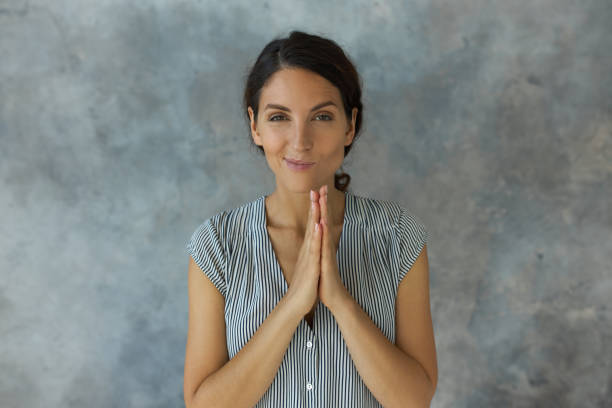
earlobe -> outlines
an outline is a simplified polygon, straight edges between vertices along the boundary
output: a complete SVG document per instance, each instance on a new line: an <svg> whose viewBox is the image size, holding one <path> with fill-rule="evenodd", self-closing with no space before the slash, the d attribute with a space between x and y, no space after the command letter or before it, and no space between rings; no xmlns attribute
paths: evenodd
<svg viewBox="0 0 612 408"><path fill-rule="evenodd" d="M254 123L253 116L253 111L251 107L250 106L247 108L250 120L250 128L252 137L254 141L257 146L261 146L262 145L260 139L260 137L256 129L256 124Z"/></svg>
<svg viewBox="0 0 612 408"><path fill-rule="evenodd" d="M353 140L354 136L354 132L356 116L358 112L358 108L353 108L351 122L349 123L349 127L346 133L347 139L347 143L346 141L345 146L347 146L351 144Z"/></svg>
<svg viewBox="0 0 612 408"><path fill-rule="evenodd" d="M353 108L352 112L352 116L351 120L349 124L349 128L347 132L347 135L352 131L354 130L356 121L356 117L358 112L358 108Z"/></svg>
<svg viewBox="0 0 612 408"><path fill-rule="evenodd" d="M347 139L347 143L346 141L345 146L349 146L352 142L353 141L353 137L351 136L350 135Z"/></svg>
<svg viewBox="0 0 612 408"><path fill-rule="evenodd" d="M251 125L251 135L256 145L261 146L260 136L259 135L257 131Z"/></svg>
<svg viewBox="0 0 612 408"><path fill-rule="evenodd" d="M254 143L258 146L262 146L261 139L257 131L253 130L252 131L252 137L254 141Z"/></svg>

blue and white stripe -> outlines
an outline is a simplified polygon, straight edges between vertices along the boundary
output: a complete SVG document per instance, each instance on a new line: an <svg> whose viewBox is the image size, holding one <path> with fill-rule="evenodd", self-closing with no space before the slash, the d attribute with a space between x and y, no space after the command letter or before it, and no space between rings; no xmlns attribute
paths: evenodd
<svg viewBox="0 0 612 408"><path fill-rule="evenodd" d="M224 297L227 345L229 358L233 358L248 341L288 290L288 286L276 257L267 231L264 195L239 207L219 212L206 220L195 230L186 246L188 252ZM344 285L376 325L391 342L395 343L395 301L399 283L412 266L428 239L428 232L422 221L398 203L364 197L347 192L343 227L337 254L339 270ZM381 407L362 380L352 360L334 316L324 304L319 303L315 311L312 329L303 318L296 330L274 380L255 407Z"/></svg>

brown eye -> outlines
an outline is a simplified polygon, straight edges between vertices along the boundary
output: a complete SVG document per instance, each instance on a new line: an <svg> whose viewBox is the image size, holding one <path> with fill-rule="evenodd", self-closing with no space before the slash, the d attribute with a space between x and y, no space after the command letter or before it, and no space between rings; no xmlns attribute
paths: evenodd
<svg viewBox="0 0 612 408"><path fill-rule="evenodd" d="M324 121L328 121L332 120L332 117L330 115L326 114L320 114L315 117L319 118L317 117L323 117L328 118L323 120Z"/></svg>

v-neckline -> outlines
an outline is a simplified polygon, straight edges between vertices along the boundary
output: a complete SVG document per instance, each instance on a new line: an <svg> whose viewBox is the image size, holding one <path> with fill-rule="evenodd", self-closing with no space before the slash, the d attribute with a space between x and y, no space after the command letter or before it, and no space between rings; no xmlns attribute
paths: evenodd
<svg viewBox="0 0 612 408"><path fill-rule="evenodd" d="M265 203L265 199L268 195L262 195L259 200L260 202L260 212L262 223L261 225L265 239L267 248L266 249L267 253L271 254L274 261L274 267L276 278L281 281L282 289L282 297L287 293L289 286L281 268L277 255L273 247L267 228L267 217ZM349 213L352 207L351 203L352 195L349 191L345 191L345 204L342 228L336 253L336 260L339 264L341 250L344 246L343 243L348 222L350 218Z"/></svg>

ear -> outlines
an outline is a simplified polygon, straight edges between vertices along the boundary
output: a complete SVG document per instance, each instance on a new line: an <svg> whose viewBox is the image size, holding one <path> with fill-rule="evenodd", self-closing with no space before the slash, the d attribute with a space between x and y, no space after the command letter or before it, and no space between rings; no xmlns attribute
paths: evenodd
<svg viewBox="0 0 612 408"><path fill-rule="evenodd" d="M347 146L351 144L354 138L355 132L355 126L358 110L357 106L352 109L352 117L349 124L349 127L346 133L345 146Z"/></svg>
<svg viewBox="0 0 612 408"><path fill-rule="evenodd" d="M254 114L253 110L249 105L248 108L247 108L250 120L250 128L252 137L256 145L260 146L264 145L256 129L256 126L254 118Z"/></svg>

